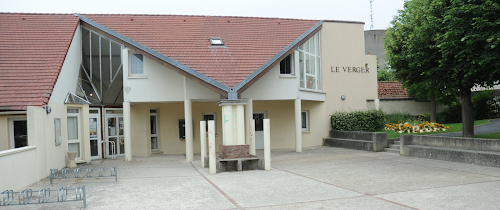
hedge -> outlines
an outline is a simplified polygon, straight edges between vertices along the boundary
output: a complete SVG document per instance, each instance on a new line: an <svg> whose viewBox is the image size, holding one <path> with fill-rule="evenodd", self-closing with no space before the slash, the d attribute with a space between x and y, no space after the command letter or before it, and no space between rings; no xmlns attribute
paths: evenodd
<svg viewBox="0 0 500 210"><path fill-rule="evenodd" d="M342 111L336 112L330 116L332 130L345 131L364 131L373 132L377 131L382 130L384 125L385 113L381 110L369 110L367 111L362 111L346 112Z"/></svg>

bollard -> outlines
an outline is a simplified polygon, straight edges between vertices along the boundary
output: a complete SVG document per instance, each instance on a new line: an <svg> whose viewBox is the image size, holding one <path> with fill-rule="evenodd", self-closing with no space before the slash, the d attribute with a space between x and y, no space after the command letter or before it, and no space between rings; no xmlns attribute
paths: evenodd
<svg viewBox="0 0 500 210"><path fill-rule="evenodd" d="M269 119L265 119L263 120L264 128L264 152L265 166L265 170L271 170L271 160L270 135L270 121Z"/></svg>
<svg viewBox="0 0 500 210"><path fill-rule="evenodd" d="M206 140L206 121L200 121L200 134L201 152L201 167L204 168L205 166L206 148L207 147Z"/></svg>
<svg viewBox="0 0 500 210"><path fill-rule="evenodd" d="M256 155L255 142L255 120L253 119L251 119L249 120L250 124L250 130L249 128L250 135L249 150L250 155Z"/></svg>
<svg viewBox="0 0 500 210"><path fill-rule="evenodd" d="M207 122L209 123L208 124L209 132L208 130L209 136L208 134L209 144L209 162L210 174L215 174L216 172L216 161L215 142L215 132L214 128L215 128L214 122L215 121L211 120Z"/></svg>

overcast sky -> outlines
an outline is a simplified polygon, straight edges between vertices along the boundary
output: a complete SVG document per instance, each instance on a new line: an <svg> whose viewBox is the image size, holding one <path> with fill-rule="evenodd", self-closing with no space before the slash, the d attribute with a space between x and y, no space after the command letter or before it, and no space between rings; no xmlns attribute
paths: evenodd
<svg viewBox="0 0 500 210"><path fill-rule="evenodd" d="M365 22L365 30L369 30L371 25L370 16L370 0L251 0L212 0L165 0L161 1L157 0L0 0L0 12L59 13L84 13L159 14L203 15L222 16L278 17L283 18L344 20ZM373 10L373 29L386 29L399 9L403 8L404 0L374 0L372 4Z"/></svg>

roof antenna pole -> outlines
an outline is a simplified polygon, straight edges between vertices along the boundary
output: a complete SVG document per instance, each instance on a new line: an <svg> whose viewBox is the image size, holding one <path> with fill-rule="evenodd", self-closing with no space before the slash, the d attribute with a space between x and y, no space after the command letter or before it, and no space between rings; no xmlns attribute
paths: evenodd
<svg viewBox="0 0 500 210"><path fill-rule="evenodd" d="M372 2L375 0L370 0L370 17L371 21L370 30L373 30L373 17Z"/></svg>

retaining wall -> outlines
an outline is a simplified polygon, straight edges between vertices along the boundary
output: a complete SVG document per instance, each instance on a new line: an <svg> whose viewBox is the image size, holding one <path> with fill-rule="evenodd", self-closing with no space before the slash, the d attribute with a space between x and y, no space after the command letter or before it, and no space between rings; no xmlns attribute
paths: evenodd
<svg viewBox="0 0 500 210"><path fill-rule="evenodd" d="M500 167L500 140L494 139L465 138L457 137L427 136L413 135L402 135L400 138L400 154L402 155L426 158L449 161L475 164L496 167Z"/></svg>
<svg viewBox="0 0 500 210"><path fill-rule="evenodd" d="M387 139L387 133L371 132L349 131L330 131L330 138L324 138L324 145L326 146L337 147L377 152L384 151L384 148L388 147L389 143Z"/></svg>
<svg viewBox="0 0 500 210"><path fill-rule="evenodd" d="M0 193L6 190L10 190L19 191L25 189L32 184L38 182L38 167L36 158L37 154L36 147L34 146L27 146L19 148L0 151L0 165L1 169L0 176Z"/></svg>

